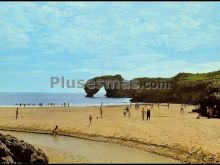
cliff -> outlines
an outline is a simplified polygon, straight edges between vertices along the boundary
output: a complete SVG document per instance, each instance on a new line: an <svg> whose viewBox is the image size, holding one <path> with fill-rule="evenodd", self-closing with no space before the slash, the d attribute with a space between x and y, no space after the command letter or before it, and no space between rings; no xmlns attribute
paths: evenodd
<svg viewBox="0 0 220 165"><path fill-rule="evenodd" d="M120 75L111 76L111 75L106 76L96 77L87 81L85 87L85 91L88 97L92 97L103 87L105 88L107 97L128 97L132 98L131 101L136 102L163 102L184 103L188 103L195 104L202 98L206 96L215 92L220 92L220 71L216 71L207 73L199 73L195 74L189 73L180 73L173 77L169 78L151 78L147 77L135 78L129 81L131 85L133 81L138 81L139 88L127 88L127 89L119 87L120 88L108 88L107 90L105 83L111 80L118 80L121 84L125 79ZM105 82L100 85L98 83L94 83L94 89L89 89L89 81L97 82L95 80L101 80ZM169 84L169 89L166 85L165 87L158 86L154 89L152 85L149 89L149 84Z"/></svg>

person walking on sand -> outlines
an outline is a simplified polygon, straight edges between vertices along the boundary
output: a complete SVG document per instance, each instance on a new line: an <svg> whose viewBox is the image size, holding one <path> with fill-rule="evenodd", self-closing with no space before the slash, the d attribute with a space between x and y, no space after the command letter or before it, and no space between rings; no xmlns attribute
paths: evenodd
<svg viewBox="0 0 220 165"><path fill-rule="evenodd" d="M184 113L184 108L182 107L181 106L180 113Z"/></svg>
<svg viewBox="0 0 220 165"><path fill-rule="evenodd" d="M52 132L54 137L55 136L56 136L58 132L58 126L56 125Z"/></svg>
<svg viewBox="0 0 220 165"><path fill-rule="evenodd" d="M128 118L132 118L131 117L130 109L129 108L127 112L128 114Z"/></svg>
<svg viewBox="0 0 220 165"><path fill-rule="evenodd" d="M92 124L92 120L93 118L90 114L89 119L89 126L93 125Z"/></svg>
<svg viewBox="0 0 220 165"><path fill-rule="evenodd" d="M141 113L142 111L142 120L144 120L145 112L144 108L143 107Z"/></svg>
<svg viewBox="0 0 220 165"><path fill-rule="evenodd" d="M103 111L101 106L100 109L100 114L102 120L103 115Z"/></svg>
<svg viewBox="0 0 220 165"><path fill-rule="evenodd" d="M127 113L125 108L123 111L124 118L125 116L126 118L126 113Z"/></svg>
<svg viewBox="0 0 220 165"><path fill-rule="evenodd" d="M145 120L150 120L151 112L151 110L149 109L147 109L147 119Z"/></svg>
<svg viewBox="0 0 220 165"><path fill-rule="evenodd" d="M16 119L18 118L19 110L18 112L19 108L17 108L16 111Z"/></svg>
<svg viewBox="0 0 220 165"><path fill-rule="evenodd" d="M132 117L131 116L130 110L128 105L127 107L126 105L125 111L126 109L126 113L128 113L128 118Z"/></svg>
<svg viewBox="0 0 220 165"><path fill-rule="evenodd" d="M126 106L126 108L127 114L129 110L129 106Z"/></svg>

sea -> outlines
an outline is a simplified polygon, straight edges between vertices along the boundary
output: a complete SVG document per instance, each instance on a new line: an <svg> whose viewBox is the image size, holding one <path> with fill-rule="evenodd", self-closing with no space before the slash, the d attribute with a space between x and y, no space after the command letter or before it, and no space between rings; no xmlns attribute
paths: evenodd
<svg viewBox="0 0 220 165"><path fill-rule="evenodd" d="M130 104L130 98L107 98L103 93L97 94L93 97L91 98L85 97L85 93L0 93L0 105L1 107L10 106L15 106L20 105L21 102L22 106L24 104L27 106L38 106L42 104L44 106L51 106L49 105L58 106L63 106L65 102L67 106L68 102L70 106L94 106L101 105L102 102L104 106L105 105L123 105Z"/></svg>

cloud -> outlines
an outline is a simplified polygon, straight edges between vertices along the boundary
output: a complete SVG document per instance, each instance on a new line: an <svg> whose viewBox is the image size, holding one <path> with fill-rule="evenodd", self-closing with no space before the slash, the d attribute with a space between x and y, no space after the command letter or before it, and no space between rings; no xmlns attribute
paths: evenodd
<svg viewBox="0 0 220 165"><path fill-rule="evenodd" d="M29 3L19 2L15 3L9 2L2 2L0 8L0 61L3 62L0 68L4 73L18 73L32 75L38 75L44 77L50 75L62 74L79 76L87 78L105 74L121 74L129 78L141 76L172 76L179 72L186 72L209 71L219 69L220 23L220 5L217 3L183 2L179 3L165 2L74 2L33 2Z"/></svg>
<svg viewBox="0 0 220 165"><path fill-rule="evenodd" d="M178 50L190 50L198 48L196 47L219 41L215 31L219 31L219 27L217 23L212 21L209 16L203 17L200 16L204 10L209 12L209 14L214 14L209 9L213 6L200 3L183 3L179 4L175 3L97 3L73 3L68 2L64 3L19 3L19 6L7 4L8 9L13 9L13 15L9 20L6 14L10 10L4 10L1 17L3 18L5 26L2 29L1 35L5 34L6 43L15 44L15 48L33 45L33 46L52 51L53 48L53 53L59 52L64 50L74 54L85 50L94 54L101 54L106 51L130 52L134 52L138 49L144 53L146 48L151 49L159 45ZM208 29L208 25L215 30L214 34ZM209 41L214 37L216 41Z"/></svg>

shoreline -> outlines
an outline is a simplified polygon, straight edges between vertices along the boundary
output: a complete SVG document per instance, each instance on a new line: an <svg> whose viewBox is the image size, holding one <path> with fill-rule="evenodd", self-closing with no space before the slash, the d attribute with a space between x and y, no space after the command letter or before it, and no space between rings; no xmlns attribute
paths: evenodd
<svg viewBox="0 0 220 165"><path fill-rule="evenodd" d="M75 105L71 105L67 106L59 105L52 106L48 105L38 106L40 105L27 105L24 107L25 106L15 105L0 105L0 108L69 108L73 107L71 108L80 107L100 107L100 104L88 104L84 105L76 104ZM130 103L117 103L119 104L111 103L104 103L106 104L102 106L105 107L112 107L121 106L130 105ZM141 105L147 104L149 103L138 103Z"/></svg>
<svg viewBox="0 0 220 165"><path fill-rule="evenodd" d="M149 143L142 141L137 141L139 140L134 138L118 137L113 136L111 137L106 137L102 135L90 134L81 133L77 132L71 132L61 131L56 135L63 136L64 136L76 138L87 140L102 142L115 144L129 147L134 148L151 153L152 153L169 158L179 161L179 163L213 163L213 161L207 161L205 162L198 159L200 156L201 158L201 152L200 154L196 154L187 150L186 150L177 146L172 146L157 144ZM0 127L1 132L2 131L7 131L22 132L29 133L44 134L51 135L51 131L47 130L43 130L33 129L31 130L26 128L20 129L22 128L14 128ZM206 152L206 156L211 157L214 155L207 153ZM201 150L202 154L204 151Z"/></svg>
<svg viewBox="0 0 220 165"><path fill-rule="evenodd" d="M60 105L58 104L53 106L49 105L46 105L40 106L36 104L37 105L26 105L25 107L22 105L23 106L17 105L0 105L0 108L66 108L85 107L83 108L89 107L100 107L100 104L71 104L69 106L65 105L67 106ZM132 103L132 105L138 104L141 105L151 105L156 104L154 105L160 104L160 106L167 106L167 103L166 102L162 103L158 103L144 102L129 102L127 103L117 103L119 104L111 103L104 103L103 107L112 107L123 106L130 105ZM180 105L177 103L171 103L174 105Z"/></svg>

